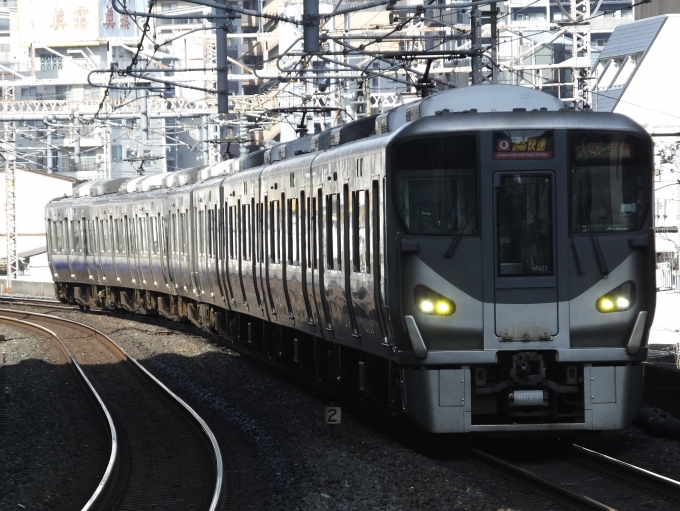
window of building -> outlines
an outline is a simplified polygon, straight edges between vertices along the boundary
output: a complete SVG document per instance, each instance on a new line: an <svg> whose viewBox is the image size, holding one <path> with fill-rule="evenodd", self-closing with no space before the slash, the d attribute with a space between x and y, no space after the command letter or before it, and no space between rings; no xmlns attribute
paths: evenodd
<svg viewBox="0 0 680 511"><path fill-rule="evenodd" d="M40 70L44 71L63 70L63 61L62 57L51 54L46 55L40 55Z"/></svg>

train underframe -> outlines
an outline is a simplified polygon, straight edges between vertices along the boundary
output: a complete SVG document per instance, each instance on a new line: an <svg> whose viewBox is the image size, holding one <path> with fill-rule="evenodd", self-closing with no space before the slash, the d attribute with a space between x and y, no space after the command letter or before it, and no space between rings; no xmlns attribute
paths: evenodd
<svg viewBox="0 0 680 511"><path fill-rule="evenodd" d="M485 434L534 433L562 434L580 431L622 429L630 423L642 404L642 364L625 363L559 362L557 353L551 350L498 352L496 364L433 366L401 366L390 360L353 348L323 340L297 330L179 296L150 291L103 286L55 283L56 296L63 302L77 304L82 308L98 307L143 315L158 315L177 322L188 322L223 339L232 347L259 354L296 372L363 400L388 413L405 415L428 431L438 433L464 432Z"/></svg>

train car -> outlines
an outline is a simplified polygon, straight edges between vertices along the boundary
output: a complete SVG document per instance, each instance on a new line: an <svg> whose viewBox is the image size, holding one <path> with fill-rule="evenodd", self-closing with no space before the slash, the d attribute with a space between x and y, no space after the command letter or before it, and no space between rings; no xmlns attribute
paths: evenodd
<svg viewBox="0 0 680 511"><path fill-rule="evenodd" d="M139 202L132 192L55 201L46 206L56 293L62 300L155 313L220 333L231 344L362 398L372 406L403 415L429 432L496 434L573 433L626 427L642 404L642 364L655 305L655 261L652 204L653 144L647 132L627 117L615 114L565 110L561 101L538 91L494 84L453 90L309 137L199 171L199 182L175 180L175 186L151 190ZM161 262L168 288L111 280L95 282L62 270L76 243L60 243L59 222L70 222L73 208L86 216L107 209L112 240L128 239L138 248L144 228L130 228L131 205L148 201L163 205L158 213ZM127 270L143 278L149 269L128 251ZM99 258L108 258L104 243L99 243Z"/></svg>

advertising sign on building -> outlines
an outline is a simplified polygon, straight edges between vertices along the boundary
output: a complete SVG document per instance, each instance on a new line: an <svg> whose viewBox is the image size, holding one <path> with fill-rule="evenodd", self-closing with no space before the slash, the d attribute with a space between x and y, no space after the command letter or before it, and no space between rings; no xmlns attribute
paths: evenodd
<svg viewBox="0 0 680 511"><path fill-rule="evenodd" d="M95 44L101 40L113 38L136 39L136 25L130 16L116 12L113 8L110 0L39 0L18 0L19 39L21 46L66 46L84 44ZM126 3L132 7L139 2L129 1ZM124 3L119 0L118 5Z"/></svg>

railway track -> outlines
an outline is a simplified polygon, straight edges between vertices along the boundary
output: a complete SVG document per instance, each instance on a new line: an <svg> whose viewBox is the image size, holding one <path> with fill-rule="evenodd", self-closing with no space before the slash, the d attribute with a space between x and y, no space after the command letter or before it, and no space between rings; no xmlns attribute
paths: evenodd
<svg viewBox="0 0 680 511"><path fill-rule="evenodd" d="M111 454L105 475L84 509L90 510L105 509L125 510L158 509L217 510L221 505L223 490L223 468L219 446L208 426L191 408L153 376L106 335L90 327L69 320L32 312L0 309L0 320L60 339L68 356L90 381L89 388L97 388L99 402L106 405L111 435Z"/></svg>
<svg viewBox="0 0 680 511"><path fill-rule="evenodd" d="M471 449L472 454L516 481L550 496L565 509L590 509L614 511L636 510L649 506L656 510L671 510L680 509L680 483L676 481L578 446L572 446L557 453L547 453L543 451L535 456L523 457L505 450ZM136 318L146 323L161 324L169 328L201 335L206 334L187 324L179 324L152 318ZM19 300L11 302L16 305L40 306L41 302L35 304ZM253 356L257 359L259 354L254 352Z"/></svg>
<svg viewBox="0 0 680 511"><path fill-rule="evenodd" d="M472 453L497 469L522 483L546 493L563 504L568 509L581 509L605 511L634 511L646 508L656 510L676 510L680 508L680 482L615 459L585 448L575 445L556 453L536 452L519 454L515 444L513 452L473 448Z"/></svg>

